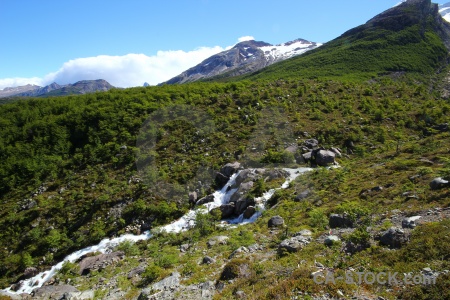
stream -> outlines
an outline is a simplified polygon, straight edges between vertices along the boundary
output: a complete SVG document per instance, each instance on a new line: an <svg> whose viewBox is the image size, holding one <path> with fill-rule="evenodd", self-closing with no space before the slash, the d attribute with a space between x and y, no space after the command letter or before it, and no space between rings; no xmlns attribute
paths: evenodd
<svg viewBox="0 0 450 300"><path fill-rule="evenodd" d="M109 239L109 238L104 239L97 244L76 251L65 257L62 261L55 265L49 270L44 271L31 278L21 281L21 286L17 291L13 291L10 287L1 291L13 294L20 294L24 293L31 294L33 290L37 289L54 276L62 267L65 262L74 262L84 255L94 252L107 253L112 251L114 247L125 241L130 241L134 242L151 238L153 235L149 230L140 235L126 234L119 237ZM231 189L239 172L233 174L225 186L214 193L214 201L197 208L190 210L181 218L167 225L156 228L158 230L175 233L187 230L195 225L195 220L197 213L205 213L213 209L229 202L230 198L237 189ZM290 182L303 173L313 169L304 167L295 169L282 168L289 173L289 176L280 188L270 190L266 192L260 197L256 198L257 210L249 219L245 219L242 214L235 218L223 220L223 224L234 224L238 225L251 223L255 222L265 209L265 203L272 197L276 190L288 188Z"/></svg>

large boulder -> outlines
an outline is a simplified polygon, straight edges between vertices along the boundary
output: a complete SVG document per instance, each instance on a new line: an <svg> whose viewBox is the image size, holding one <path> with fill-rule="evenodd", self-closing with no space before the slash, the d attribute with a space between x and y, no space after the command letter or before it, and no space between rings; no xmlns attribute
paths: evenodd
<svg viewBox="0 0 450 300"><path fill-rule="evenodd" d="M284 219L280 216L276 215L278 216L273 216L273 217L269 219L268 223L268 227L280 227L284 225Z"/></svg>
<svg viewBox="0 0 450 300"><path fill-rule="evenodd" d="M236 215L240 215L246 211L246 210L249 206L253 206L256 204L254 198L250 197L246 197L238 200L235 204L235 210L234 214Z"/></svg>
<svg viewBox="0 0 450 300"><path fill-rule="evenodd" d="M248 206L245 210L243 214L244 219L250 219L256 211L256 208L253 206Z"/></svg>
<svg viewBox="0 0 450 300"><path fill-rule="evenodd" d="M232 163L228 163L221 168L219 172L224 175L228 177L230 177L235 173L241 168L241 164L238 162L234 162Z"/></svg>
<svg viewBox="0 0 450 300"><path fill-rule="evenodd" d="M302 235L298 235L284 240L279 244L278 249L279 254L282 254L286 252L292 253L300 251L304 246L310 243L311 239L310 237Z"/></svg>
<svg viewBox="0 0 450 300"><path fill-rule="evenodd" d="M381 237L379 242L383 245L389 246L391 248L400 248L404 245L409 241L409 234L405 231L399 228L395 227L391 227L391 228L384 232Z"/></svg>
<svg viewBox="0 0 450 300"><path fill-rule="evenodd" d="M329 218L329 227L332 228L352 228L353 226L353 222L348 215L344 214L331 214Z"/></svg>
<svg viewBox="0 0 450 300"><path fill-rule="evenodd" d="M198 196L196 191L192 191L194 192L189 192L188 196L189 198L189 203L193 205L196 204L197 200L198 200Z"/></svg>
<svg viewBox="0 0 450 300"><path fill-rule="evenodd" d="M326 237L324 241L324 244L328 246L332 246L334 243L338 243L340 240L340 238L338 236L334 235L330 235Z"/></svg>
<svg viewBox="0 0 450 300"><path fill-rule="evenodd" d="M39 273L38 269L34 267L28 267L24 270L23 277L26 279L28 279L33 277Z"/></svg>
<svg viewBox="0 0 450 300"><path fill-rule="evenodd" d="M303 144L306 148L310 149L314 149L317 148L319 144L317 140L315 139L309 139L305 140Z"/></svg>
<svg viewBox="0 0 450 300"><path fill-rule="evenodd" d="M79 274L83 275L87 275L88 274L93 270L103 269L103 268L112 263L121 260L124 256L124 252L122 251L117 251L111 253L98 255L89 257L84 257L79 264L80 269L79 270Z"/></svg>
<svg viewBox="0 0 450 300"><path fill-rule="evenodd" d="M32 294L33 298L44 299L60 299L62 298L64 294L79 292L78 289L73 286L64 284L60 285L53 285L43 286L34 290Z"/></svg>
<svg viewBox="0 0 450 300"><path fill-rule="evenodd" d="M222 271L220 278L222 280L231 280L237 278L246 278L250 277L252 273L249 264L244 260L239 259L235 259L226 264L223 270Z"/></svg>
<svg viewBox="0 0 450 300"><path fill-rule="evenodd" d="M196 203L197 207L199 205L201 205L215 201L214 200L214 196L215 195L211 194L209 195L208 195L198 200Z"/></svg>
<svg viewBox="0 0 450 300"><path fill-rule="evenodd" d="M298 194L294 199L294 200L298 202L298 201L302 201L303 200L309 196L311 192L309 189L306 189L306 190Z"/></svg>
<svg viewBox="0 0 450 300"><path fill-rule="evenodd" d="M228 218L232 216L234 214L235 210L235 203L231 203L233 202L230 203L221 205L219 208L221 213L221 218Z"/></svg>
<svg viewBox="0 0 450 300"><path fill-rule="evenodd" d="M334 152L327 150L322 150L324 149L320 150L315 153L316 163L319 166L327 166L335 163L335 158L336 154Z"/></svg>

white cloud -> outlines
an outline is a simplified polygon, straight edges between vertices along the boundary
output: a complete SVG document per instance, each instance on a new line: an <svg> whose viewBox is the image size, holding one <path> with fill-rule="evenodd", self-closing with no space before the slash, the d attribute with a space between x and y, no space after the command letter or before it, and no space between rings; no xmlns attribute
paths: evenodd
<svg viewBox="0 0 450 300"><path fill-rule="evenodd" d="M217 46L213 47L203 47L190 51L158 51L156 55L152 56L148 56L143 54L129 54L121 56L114 56L102 55L94 57L80 58L74 59L64 63L60 69L41 78L10 78L0 79L0 89L29 84L36 84L42 86L55 82L59 84L63 84L74 83L80 80L87 80L104 79L114 86L119 87L124 87L141 86L145 82L154 85L165 81L196 65L205 59L211 56L227 49Z"/></svg>
<svg viewBox="0 0 450 300"><path fill-rule="evenodd" d="M32 84L42 86L43 79L36 77L32 77L34 78L10 78L0 79L0 89L2 89L6 87L12 87L21 86L29 84Z"/></svg>
<svg viewBox="0 0 450 300"><path fill-rule="evenodd" d="M256 39L252 36L245 36L238 38L239 43L240 42L252 40L254 40Z"/></svg>

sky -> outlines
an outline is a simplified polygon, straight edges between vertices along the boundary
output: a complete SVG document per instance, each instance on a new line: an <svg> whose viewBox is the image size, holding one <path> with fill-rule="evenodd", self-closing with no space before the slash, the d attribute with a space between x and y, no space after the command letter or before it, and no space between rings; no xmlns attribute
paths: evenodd
<svg viewBox="0 0 450 300"><path fill-rule="evenodd" d="M328 0L317 1L305 0L280 0L276 1L260 0L110 0L0 0L0 89L28 84L44 86L53 82L60 84L74 83L80 80L103 79L118 87L142 86L145 82L153 85L166 81L215 54L230 48L240 41L250 39L278 44L300 38L319 43L330 41L350 29L364 23L376 15L397 4L401 0L346 0L342 1ZM444 4L450 0L434 0L435 3Z"/></svg>

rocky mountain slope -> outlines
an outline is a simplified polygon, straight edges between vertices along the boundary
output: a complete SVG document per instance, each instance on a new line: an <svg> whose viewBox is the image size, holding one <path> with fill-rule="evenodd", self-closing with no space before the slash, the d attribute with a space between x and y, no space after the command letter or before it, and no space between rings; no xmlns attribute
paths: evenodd
<svg viewBox="0 0 450 300"><path fill-rule="evenodd" d="M113 88L115 88L105 80L100 79L96 80L85 80L79 81L73 84L61 85L53 83L44 87L40 87L35 85L27 85L22 87L12 88L6 88L0 91L0 98L5 97L40 97L53 96L75 94L83 94L90 93L98 91L107 91Z"/></svg>
<svg viewBox="0 0 450 300"><path fill-rule="evenodd" d="M224 51L205 60L196 66L191 68L177 76L163 83L166 84L180 84L213 77L220 75L230 77L244 74L254 72L274 63L299 55L309 50L319 47L321 44L300 39L288 42L278 45L273 45L264 42L251 40L239 43L229 50Z"/></svg>

